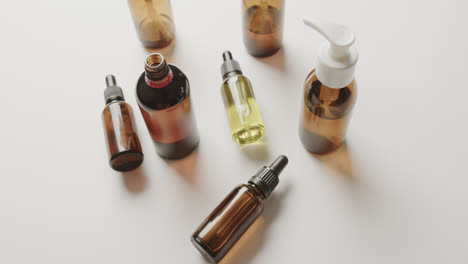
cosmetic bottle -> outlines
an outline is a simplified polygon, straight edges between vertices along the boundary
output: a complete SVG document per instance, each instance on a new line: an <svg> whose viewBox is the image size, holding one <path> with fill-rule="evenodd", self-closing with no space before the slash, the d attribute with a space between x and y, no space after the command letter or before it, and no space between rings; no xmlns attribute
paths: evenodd
<svg viewBox="0 0 468 264"><path fill-rule="evenodd" d="M318 53L317 64L315 69L310 73L306 79L303 97L304 102L301 115L299 132L301 141L306 149L311 152L317 154L322 154L330 152L338 148L344 141L346 131L356 99L356 84L354 78L355 67L358 59L358 53L353 44L355 41L355 35L348 27L322 21L317 21L305 18L304 20L305 24L311 27L321 34L328 42L323 45Z"/></svg>
<svg viewBox="0 0 468 264"><path fill-rule="evenodd" d="M128 0L129 6L139 38L145 47L150 48L161 48L170 44L175 36L175 30L171 8L169 0Z"/></svg>
<svg viewBox="0 0 468 264"><path fill-rule="evenodd" d="M286 156L280 156L268 167L264 167L255 174L247 183L238 186L224 199L192 235L191 240L194 245L209 262L214 263L219 263L223 258L251 225L259 217L263 210L264 202L270 195L279 183L278 177L289 161Z"/></svg>
<svg viewBox="0 0 468 264"><path fill-rule="evenodd" d="M274 54L282 47L283 24L284 4L284 0L243 0L243 33L244 43L249 54L258 57L266 57Z"/></svg>
<svg viewBox="0 0 468 264"><path fill-rule="evenodd" d="M122 89L116 85L116 81L114 75L108 75L106 78L107 89L106 87L104 94L106 106L105 107L102 114L102 118L104 127L110 165L114 170L122 172L133 170L140 166L144 158L141 147L134 120L134 115L131 106L126 103L123 94Z"/></svg>
<svg viewBox="0 0 468 264"><path fill-rule="evenodd" d="M248 78L243 75L240 67L237 61L233 59L232 54L228 51L223 52L223 59L224 61L221 67L223 82L221 89L223 99L227 115L231 130L232 137L234 141L241 145L250 144L262 139L264 132L264 127L262 119L254 94L251 83Z"/></svg>
<svg viewBox="0 0 468 264"><path fill-rule="evenodd" d="M190 97L190 87L189 82L186 76L180 69L173 65L167 64L165 58L160 53L153 53L146 58L145 67L145 71L140 77L137 84L136 91L137 102L150 134L156 146L156 150L160 156L166 159L179 159L185 157L194 151L199 142L199 138Z"/></svg>

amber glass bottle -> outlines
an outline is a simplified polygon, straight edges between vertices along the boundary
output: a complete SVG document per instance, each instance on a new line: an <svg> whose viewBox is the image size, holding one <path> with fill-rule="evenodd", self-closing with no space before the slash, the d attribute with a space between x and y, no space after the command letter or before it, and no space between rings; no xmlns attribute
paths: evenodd
<svg viewBox="0 0 468 264"><path fill-rule="evenodd" d="M275 54L282 46L284 4L284 0L243 0L243 32L245 45L249 54L259 57L266 57Z"/></svg>
<svg viewBox="0 0 468 264"><path fill-rule="evenodd" d="M330 152L336 149L343 143L348 123L351 115L350 114L356 100L356 87L354 79L350 84L345 87L339 88L331 88L324 85L319 81L314 69L307 78L305 83L304 98L304 108L302 112L300 131L300 137L305 148L312 153L321 154Z"/></svg>
<svg viewBox="0 0 468 264"><path fill-rule="evenodd" d="M122 89L116 85L116 81L114 75L108 75L106 78L107 87L104 94L105 98L106 106L103 111L102 117L105 133L110 165L113 169L122 172L132 170L140 166L144 158L141 147L134 120L133 110L124 100Z"/></svg>
<svg viewBox="0 0 468 264"><path fill-rule="evenodd" d="M170 44L175 36L175 29L169 0L128 0L128 2L137 32L140 39L144 46L148 48L161 48Z"/></svg>
<svg viewBox="0 0 468 264"><path fill-rule="evenodd" d="M248 184L243 184L235 188L215 209L193 234L191 240L194 245L209 262L218 264L251 225L259 217L263 210L264 200L268 198L279 182L278 177L289 161L285 156L280 156L268 167L264 167L255 175L249 180Z"/></svg>
<svg viewBox="0 0 468 264"><path fill-rule="evenodd" d="M145 65L145 71L141 76L138 81L136 89L137 101L146 124L152 138L156 146L157 151L160 156L167 159L180 159L192 153L199 143L199 137L192 108L190 96L190 88L188 79L180 69L173 65L167 64L165 59L160 53L153 53L147 57Z"/></svg>

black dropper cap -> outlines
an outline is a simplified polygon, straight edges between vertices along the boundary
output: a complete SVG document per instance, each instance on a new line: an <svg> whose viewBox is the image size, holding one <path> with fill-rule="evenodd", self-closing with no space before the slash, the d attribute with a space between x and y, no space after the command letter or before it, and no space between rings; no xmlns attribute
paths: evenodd
<svg viewBox="0 0 468 264"><path fill-rule="evenodd" d="M106 76L106 84L107 86L104 92L104 95L106 104L107 104L115 100L124 101L124 97L122 89L118 86L117 86L115 77L110 74Z"/></svg>
<svg viewBox="0 0 468 264"><path fill-rule="evenodd" d="M256 185L259 189L262 194L265 198L265 199L269 197L278 184L279 182L279 176L282 171L288 163L288 159L285 155L281 155L268 167L265 166L254 175L249 181L249 183Z"/></svg>
<svg viewBox="0 0 468 264"><path fill-rule="evenodd" d="M235 60L234 60L230 51L224 51L223 54L223 59L224 61L222 65L221 66L221 71L223 79L227 78L229 74L231 74L232 72L233 75L238 74L242 74L242 72L239 63Z"/></svg>

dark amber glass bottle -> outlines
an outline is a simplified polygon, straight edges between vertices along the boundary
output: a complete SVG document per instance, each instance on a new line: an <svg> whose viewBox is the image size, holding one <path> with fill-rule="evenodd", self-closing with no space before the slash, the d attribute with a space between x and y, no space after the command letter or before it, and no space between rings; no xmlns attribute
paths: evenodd
<svg viewBox="0 0 468 264"><path fill-rule="evenodd" d="M266 57L275 54L282 46L284 4L284 0L243 0L243 32L245 45L249 54L259 57Z"/></svg>
<svg viewBox="0 0 468 264"><path fill-rule="evenodd" d="M144 46L148 48L161 48L170 44L175 37L175 29L172 14L171 6L169 0L128 0L128 2L137 32L140 39Z"/></svg>
<svg viewBox="0 0 468 264"><path fill-rule="evenodd" d="M318 78L314 69L307 78L305 83L304 96L304 106L302 112L300 128L299 134L304 147L309 151L316 154L322 154L330 152L338 148L344 141L347 127L351 116L351 112L356 100L356 87L354 79L346 87L338 88L331 88L322 84Z"/></svg>
<svg viewBox="0 0 468 264"><path fill-rule="evenodd" d="M173 65L167 64L165 59L160 53L153 53L147 57L145 65L145 71L140 77L137 84L136 92L138 104L150 134L156 146L157 151L160 156L167 159L179 159L185 157L194 151L199 142L199 138L190 97L190 88L188 79L180 69Z"/></svg>
<svg viewBox="0 0 468 264"><path fill-rule="evenodd" d="M110 160L109 162L111 167L115 170L122 172L132 170L140 166L144 158L141 147L134 120L133 109L124 100L122 89L116 85L115 76L109 75L106 78L107 87L105 91L105 98L106 106L103 111L102 117L105 133L108 152Z"/></svg>
<svg viewBox="0 0 468 264"><path fill-rule="evenodd" d="M284 156L280 156L268 167L264 167L245 184L240 185L233 190L215 209L193 234L191 240L194 245L209 262L214 263L221 261L228 252L260 215L263 211L264 201L268 198L279 182L278 176L287 164L289 160Z"/></svg>

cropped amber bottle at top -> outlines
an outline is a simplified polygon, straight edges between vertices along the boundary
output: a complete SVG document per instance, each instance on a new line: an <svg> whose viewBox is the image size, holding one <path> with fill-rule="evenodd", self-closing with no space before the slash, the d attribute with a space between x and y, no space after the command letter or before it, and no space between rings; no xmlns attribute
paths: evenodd
<svg viewBox="0 0 468 264"><path fill-rule="evenodd" d="M264 167L253 176L247 184L238 185L214 210L199 227L192 236L191 240L194 245L209 262L213 263L217 263L222 260L239 239L261 214L263 210L264 202L270 195L279 183L279 175L288 163L286 156L280 156L268 167Z"/></svg>
<svg viewBox="0 0 468 264"><path fill-rule="evenodd" d="M173 40L175 36L175 29L172 14L171 6L169 0L128 0L128 2L133 19L139 37L144 46L148 48L161 48L170 44Z"/></svg>
<svg viewBox="0 0 468 264"><path fill-rule="evenodd" d="M137 101L147 127L155 145L158 153L161 157L168 159L179 159L185 157L194 151L199 142L199 138L190 97L190 87L188 79L180 69L173 65L167 64L165 59L160 53L153 53L148 56L145 63L145 71L140 77L138 81L136 91Z"/></svg>
<svg viewBox="0 0 468 264"><path fill-rule="evenodd" d="M284 4L284 0L243 0L243 29L244 43L249 54L259 57L266 57L275 54L282 46Z"/></svg>
<svg viewBox="0 0 468 264"><path fill-rule="evenodd" d="M143 155L139 139L137 132L132 108L125 102L122 89L116 85L116 81L114 75L108 75L106 78L107 87L104 93L105 97L106 106L103 111L102 118L104 127L110 166L115 170L120 171L127 171L132 170L140 166L143 161Z"/></svg>

